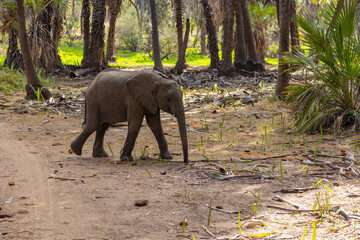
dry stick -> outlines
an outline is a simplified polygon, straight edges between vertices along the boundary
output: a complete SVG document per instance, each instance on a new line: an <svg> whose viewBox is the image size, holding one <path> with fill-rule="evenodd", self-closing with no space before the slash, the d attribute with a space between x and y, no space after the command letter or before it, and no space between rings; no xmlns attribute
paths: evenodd
<svg viewBox="0 0 360 240"><path fill-rule="evenodd" d="M275 156L271 156L262 158L254 158L246 159L236 160L235 158L235 161L254 161L265 160L277 158L281 158L297 154L295 153L290 153L292 154L287 154Z"/></svg>
<svg viewBox="0 0 360 240"><path fill-rule="evenodd" d="M212 233L204 226L201 227L211 236L213 237L217 237Z"/></svg>
<svg viewBox="0 0 360 240"><path fill-rule="evenodd" d="M239 211L229 211L213 207L210 208L213 210L225 213L232 214L238 214ZM208 204L207 204L204 205L207 206L209 209L210 207Z"/></svg>
<svg viewBox="0 0 360 240"><path fill-rule="evenodd" d="M285 211L292 212L315 212L320 210L308 210L300 209L294 210L296 209L290 209L277 206L269 205L267 205L267 208L271 208Z"/></svg>
<svg viewBox="0 0 360 240"><path fill-rule="evenodd" d="M290 193L302 193L306 191L314 190L316 188L312 187L309 187L305 188L297 188L283 189L279 191L275 191L275 192Z"/></svg>
<svg viewBox="0 0 360 240"><path fill-rule="evenodd" d="M298 209L300 209L300 206L297 205L285 199L278 195L276 195L273 197L279 201L287 203L292 206Z"/></svg>

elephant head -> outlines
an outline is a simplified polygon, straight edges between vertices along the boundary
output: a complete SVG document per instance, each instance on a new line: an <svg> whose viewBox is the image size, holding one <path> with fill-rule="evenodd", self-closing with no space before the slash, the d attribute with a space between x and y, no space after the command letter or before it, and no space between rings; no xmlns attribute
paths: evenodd
<svg viewBox="0 0 360 240"><path fill-rule="evenodd" d="M150 113L155 114L159 109L165 112L167 112L173 115L177 118L183 151L184 162L188 164L188 147L185 115L183 103L183 94L178 84L174 81L162 77L157 74L149 72L142 72L130 78L127 82L127 86L129 94L143 105Z"/></svg>

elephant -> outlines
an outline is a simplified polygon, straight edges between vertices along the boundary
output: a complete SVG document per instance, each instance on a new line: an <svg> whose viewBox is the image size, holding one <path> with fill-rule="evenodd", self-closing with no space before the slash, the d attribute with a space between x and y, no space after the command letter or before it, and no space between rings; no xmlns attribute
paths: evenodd
<svg viewBox="0 0 360 240"><path fill-rule="evenodd" d="M181 139L184 163L189 163L188 156L188 147L185 115L183 103L183 94L179 85L174 81L166 78L154 72L146 72L124 71L117 69L106 69L98 74L87 89L85 97L85 117L82 126L83 131L80 134L70 145L73 152L78 155L82 154L83 145L91 134L96 131L96 136L93 148L93 157L108 157L103 146L104 136L107 129L113 124L128 121L128 130L127 135L120 159L123 160L133 161L132 152L144 117L145 115L146 121L157 141L159 147L161 159L172 159L172 155L168 150L168 146L162 128L160 116L160 110L174 115L177 119Z"/></svg>

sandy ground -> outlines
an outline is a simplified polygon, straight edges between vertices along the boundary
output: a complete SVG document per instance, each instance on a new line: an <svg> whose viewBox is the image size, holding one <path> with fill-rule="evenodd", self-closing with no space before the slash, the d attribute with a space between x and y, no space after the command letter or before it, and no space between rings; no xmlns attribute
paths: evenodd
<svg viewBox="0 0 360 240"><path fill-rule="evenodd" d="M45 112L34 114L18 114L4 107L0 113L0 238L5 239L200 239L291 239L303 239L304 226L306 239L312 239L316 222L316 239L358 239L359 228L354 217L348 221L334 212L340 207L347 215L356 214L359 208L360 185L355 174L344 172L354 179L342 176L324 166L308 166L308 176L303 168L309 152L317 147L317 151L328 155L328 157L318 157L318 161L339 161L338 155L343 151L345 155L354 154L355 135L332 140L332 135L325 135L321 143L319 135L301 136L286 134L281 130L288 130L287 110L277 102L263 100L258 103L238 107L236 111L230 106L221 109L209 104L187 106L187 123L193 130L189 132L190 165L183 165L180 140L176 121L168 114L161 115L164 129L174 159L170 161L158 160L156 142L145 122L140 132L135 148L135 162L119 162L119 154L127 132L127 126L112 127L105 136L106 150L112 156L108 158L91 158L91 152L94 136L90 137L84 148L83 157L75 156L69 149L70 142L80 133L83 114L57 114ZM286 203L279 203L273 199L275 195L281 196L304 210L318 209L314 212L305 211L295 214L294 207ZM281 193L281 189L311 188L297 193ZM240 212L242 236L234 237L239 233L238 212ZM329 189L321 184L315 189L310 189L322 179ZM205 130L204 115L201 109L204 109L209 131ZM2 99L13 99L14 96L1 94ZM336 208L330 216L326 207ZM276 206L292 210L286 211L270 207ZM145 147L146 159L140 159ZM225 114L222 134L220 125ZM286 119L285 128L281 118ZM206 203L216 209L210 210ZM145 206L135 206L141 202ZM223 181L224 176L231 177Z"/></svg>

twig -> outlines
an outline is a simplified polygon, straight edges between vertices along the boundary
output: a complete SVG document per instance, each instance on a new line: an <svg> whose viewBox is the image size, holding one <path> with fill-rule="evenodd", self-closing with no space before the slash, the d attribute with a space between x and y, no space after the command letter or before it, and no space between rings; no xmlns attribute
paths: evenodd
<svg viewBox="0 0 360 240"><path fill-rule="evenodd" d="M233 160L242 162L247 161L256 161L265 160L277 158L281 158L293 155L296 153L290 153L292 154L288 154L273 156L265 157L261 158L257 158L243 159L238 160L234 159Z"/></svg>
<svg viewBox="0 0 360 240"><path fill-rule="evenodd" d="M213 207L210 208L213 210L225 213L232 214L238 214L239 211L230 211L217 208ZM207 204L204 205L207 206L209 209L210 207L208 204Z"/></svg>
<svg viewBox="0 0 360 240"><path fill-rule="evenodd" d="M271 208L285 211L292 212L310 212L319 211L317 210L312 210L296 209L292 209L280 207L279 206L267 205L268 208Z"/></svg>
<svg viewBox="0 0 360 240"><path fill-rule="evenodd" d="M212 233L204 226L201 227L211 236L213 237L217 237Z"/></svg>
<svg viewBox="0 0 360 240"><path fill-rule="evenodd" d="M281 189L280 191L276 191L274 192L289 193L302 193L306 191L314 190L316 188L312 187L308 187L306 188L295 188L285 189Z"/></svg>
<svg viewBox="0 0 360 240"><path fill-rule="evenodd" d="M297 205L285 199L278 195L275 195L274 198L279 201L287 203L292 206L298 209L300 209L300 206Z"/></svg>

